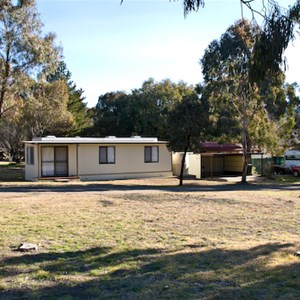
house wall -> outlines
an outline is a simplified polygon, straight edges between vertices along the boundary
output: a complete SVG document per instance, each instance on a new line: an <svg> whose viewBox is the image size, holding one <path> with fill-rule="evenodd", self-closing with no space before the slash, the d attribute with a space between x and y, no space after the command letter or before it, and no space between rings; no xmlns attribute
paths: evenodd
<svg viewBox="0 0 300 300"><path fill-rule="evenodd" d="M35 180L41 177L41 159L42 147L44 147L67 146L65 145L56 144L46 145L38 145L26 144L25 147L25 153L27 153L27 148L30 147L34 147L34 165L30 165L28 164L26 158L25 161L25 180ZM77 175L76 150L76 145L67 145L68 148L68 175L71 176L75 176Z"/></svg>
<svg viewBox="0 0 300 300"><path fill-rule="evenodd" d="M80 176L81 180L119 179L126 178L151 177L160 176L172 176L172 165L171 154L165 144L105 144L72 144L66 145L58 144L36 145L26 144L25 148L30 147L34 147L34 165L28 165L26 162L25 171L25 180L34 180L41 177L41 148L44 146L68 146L68 176ZM99 146L115 146L115 164L99 164ZM145 163L144 150L145 146L159 146L159 162Z"/></svg>
<svg viewBox="0 0 300 300"><path fill-rule="evenodd" d="M69 176L77 176L77 161L76 148L79 146L71 144L73 145L68 145L68 166Z"/></svg>
<svg viewBox="0 0 300 300"><path fill-rule="evenodd" d="M121 144L113 145L109 144L93 145L87 145L81 144L78 149L79 173L81 180L91 180L114 179L146 177L165 176L172 176L171 158L171 154L168 150L165 144L157 145L149 144L148 146L159 146L159 163L144 163L144 148L146 145L140 144ZM115 146L115 164L99 164L99 146Z"/></svg>
<svg viewBox="0 0 300 300"><path fill-rule="evenodd" d="M39 157L38 152L38 146L36 145L26 145L25 148L25 180L33 180L39 177L38 170L39 169L38 166ZM28 147L33 147L34 149L34 164L28 164L27 159L27 155L26 155Z"/></svg>

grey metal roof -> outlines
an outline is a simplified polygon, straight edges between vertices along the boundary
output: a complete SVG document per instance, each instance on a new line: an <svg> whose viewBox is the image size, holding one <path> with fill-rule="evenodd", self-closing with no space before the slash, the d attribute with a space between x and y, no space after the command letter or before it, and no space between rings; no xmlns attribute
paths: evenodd
<svg viewBox="0 0 300 300"><path fill-rule="evenodd" d="M44 137L38 137L34 138L30 141L24 141L24 143L31 144L166 144L166 141L160 141L155 137L140 137L142 136L125 137L119 138L121 137L110 136L101 138L95 137L65 137L48 136Z"/></svg>

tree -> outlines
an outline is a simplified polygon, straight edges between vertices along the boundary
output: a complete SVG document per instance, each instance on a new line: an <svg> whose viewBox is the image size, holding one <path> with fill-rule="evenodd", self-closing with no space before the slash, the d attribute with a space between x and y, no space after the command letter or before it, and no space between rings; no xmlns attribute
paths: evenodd
<svg viewBox="0 0 300 300"><path fill-rule="evenodd" d="M31 92L26 99L21 110L24 124L26 124L27 132L27 138L31 138L48 134L55 135L63 135L73 124L73 118L71 113L67 110L68 94L68 88L66 84L63 80L59 80L52 83L32 83Z"/></svg>
<svg viewBox="0 0 300 300"><path fill-rule="evenodd" d="M240 0L241 5L242 19L243 17L243 7L248 8L252 14L253 23L256 24L256 16L264 18L263 29L258 36L255 44L254 55L249 74L250 83L256 82L258 84L264 81L269 74L279 70L282 63L285 65L286 61L283 54L289 43L295 36L295 27L300 21L300 0L296 0L294 5L287 9L282 8L276 0L261 0L261 9L256 9L252 4L260 1L248 0ZM204 7L206 1L202 0L182 0L184 9L184 14L186 17L189 13L197 11L202 7ZM124 0L120 0L121 4L125 1Z"/></svg>
<svg viewBox="0 0 300 300"><path fill-rule="evenodd" d="M262 83L270 73L277 73L280 69L281 64L286 64L286 60L283 56L284 50L288 47L289 43L295 36L295 27L300 21L300 1L297 0L293 6L288 9L284 9L274 0L261 1L262 5L262 9L260 10L255 9L252 5L253 0L240 0L241 7L246 6L252 13L254 24L256 24L256 15L263 17L264 22L262 29L256 37L255 46L253 50L253 56L249 70L249 78L251 83L255 82L258 84ZM185 16L192 11L196 11L205 4L205 0L183 0Z"/></svg>
<svg viewBox="0 0 300 300"><path fill-rule="evenodd" d="M13 105L17 105L16 100L25 96L29 87L30 78L40 78L55 68L60 54L60 49L54 45L55 34L51 33L44 35L42 33L42 24L36 9L36 5L34 0L18 0L16 4L14 0L2 0L0 6L0 119Z"/></svg>
<svg viewBox="0 0 300 300"><path fill-rule="evenodd" d="M165 139L168 125L167 120L169 112L186 96L192 94L194 89L183 82L175 83L167 79L157 82L156 82L151 78L144 82L141 88L136 90L133 90L129 101L128 114L130 119L135 121L134 122L133 132L137 132L139 135L150 136L155 136L161 139Z"/></svg>
<svg viewBox="0 0 300 300"><path fill-rule="evenodd" d="M282 55L292 39L293 40L295 36L295 28L300 22L300 1L297 0L293 6L288 9L282 9L276 1L268 0L269 9L265 10L263 27L256 39L255 46L253 50L253 56L249 74L250 81L260 84L266 79L269 74L276 73L280 70L281 65L283 64L284 70L287 63L286 58ZM245 2L252 2L250 1L242 1Z"/></svg>
<svg viewBox="0 0 300 300"><path fill-rule="evenodd" d="M169 146L172 150L177 151L183 151L183 154L181 163L180 178L179 185L183 185L183 175L184 167L187 151L197 149L200 141L203 140L206 135L207 129L209 123L208 118L208 110L207 106L198 96L196 92L193 92L192 94L185 96L181 102L177 103L173 110L169 112L168 119L168 136Z"/></svg>
<svg viewBox="0 0 300 300"><path fill-rule="evenodd" d="M268 147L268 150L275 151L279 147L278 133L279 121L287 125L286 129L291 128L293 124L287 116L287 108L290 104L286 99L286 94L283 87L284 79L283 72L271 73L263 85L259 85L253 84L249 78L256 40L256 36L260 34L260 29L245 20L241 20L232 26L221 36L220 40L216 40L211 43L206 50L201 62L204 76L204 96L207 97L210 104L210 119L215 130L215 135L224 141L224 138L242 140L244 159L244 169L242 179L245 183L247 172L247 153L252 147L255 144L261 147ZM288 134L290 130L286 130L286 135Z"/></svg>
<svg viewBox="0 0 300 300"><path fill-rule="evenodd" d="M23 121L22 115L17 109L12 109L7 112L7 117L0 119L0 146L8 156L10 161L14 162L19 163L24 156L24 146L23 141L27 138L27 133L26 126Z"/></svg>
<svg viewBox="0 0 300 300"><path fill-rule="evenodd" d="M47 77L47 81L51 83L59 80L63 80L66 84L68 88L68 94L69 94L67 103L67 107L68 111L72 114L73 120L73 125L65 131L64 135L78 135L83 133L87 128L91 126L91 121L86 104L84 101L85 99L83 96L84 91L82 89L78 89L75 83L71 79L72 74L67 68L66 64L62 61L61 61L56 71L48 76Z"/></svg>
<svg viewBox="0 0 300 300"><path fill-rule="evenodd" d="M144 82L141 88L133 90L129 95L122 92L113 92L100 96L96 108L94 120L94 134L126 136L134 134L146 136L155 136L161 139L165 139L167 130L167 117L169 112L174 108L176 104L182 101L183 97L192 93L194 89L182 82L174 83L167 79L160 82L156 82L151 78Z"/></svg>
<svg viewBox="0 0 300 300"><path fill-rule="evenodd" d="M111 92L103 95L99 96L97 105L94 109L93 114L93 127L91 130L91 134L99 136L107 136L111 135L120 136L127 136L132 133L131 128L127 128L132 120L127 119L126 113L128 102L128 97L126 93L122 92Z"/></svg>

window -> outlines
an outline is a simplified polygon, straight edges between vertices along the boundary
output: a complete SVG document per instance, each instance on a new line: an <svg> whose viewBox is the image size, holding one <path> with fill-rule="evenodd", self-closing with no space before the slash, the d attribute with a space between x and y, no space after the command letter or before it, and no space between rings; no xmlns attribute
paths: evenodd
<svg viewBox="0 0 300 300"><path fill-rule="evenodd" d="M158 146L145 146L145 162L147 163L151 163L158 162L159 160L159 155Z"/></svg>
<svg viewBox="0 0 300 300"><path fill-rule="evenodd" d="M28 165L34 165L34 147L30 146L27 147L26 156L26 161Z"/></svg>
<svg viewBox="0 0 300 300"><path fill-rule="evenodd" d="M286 155L285 159L288 160L300 160L300 155L294 154L292 155Z"/></svg>
<svg viewBox="0 0 300 300"><path fill-rule="evenodd" d="M99 147L99 163L102 164L114 164L115 162L115 147L113 146L107 146L103 147Z"/></svg>

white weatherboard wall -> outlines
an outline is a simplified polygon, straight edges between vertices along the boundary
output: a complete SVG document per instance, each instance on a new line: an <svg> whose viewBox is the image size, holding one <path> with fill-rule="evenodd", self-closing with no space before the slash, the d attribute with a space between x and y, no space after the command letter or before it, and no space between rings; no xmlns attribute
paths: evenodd
<svg viewBox="0 0 300 300"><path fill-rule="evenodd" d="M190 154L189 157L189 165L188 174L196 176L197 179L201 179L201 155L199 154Z"/></svg>
<svg viewBox="0 0 300 300"><path fill-rule="evenodd" d="M172 155L172 163L173 175L178 176L180 175L182 160L184 152L173 152ZM186 154L184 168L183 175L187 175L189 171L189 169L190 163L189 158L192 153L193 152L187 152Z"/></svg>
<svg viewBox="0 0 300 300"><path fill-rule="evenodd" d="M115 145L115 164L99 164L99 145L80 145L78 150L80 177L83 180L113 179L146 177L167 176L172 176L171 167L171 157L166 145L157 145L159 148L159 162L155 163L145 163L144 152L144 146L151 146L151 144L136 145L132 144L122 144L120 145ZM110 145L100 144L103 146L112 146Z"/></svg>
<svg viewBox="0 0 300 300"><path fill-rule="evenodd" d="M38 168L38 145L26 145L25 148L25 180L31 180L39 177ZM34 160L33 164L28 164L27 157L26 153L27 153L29 147L33 147L34 151Z"/></svg>

